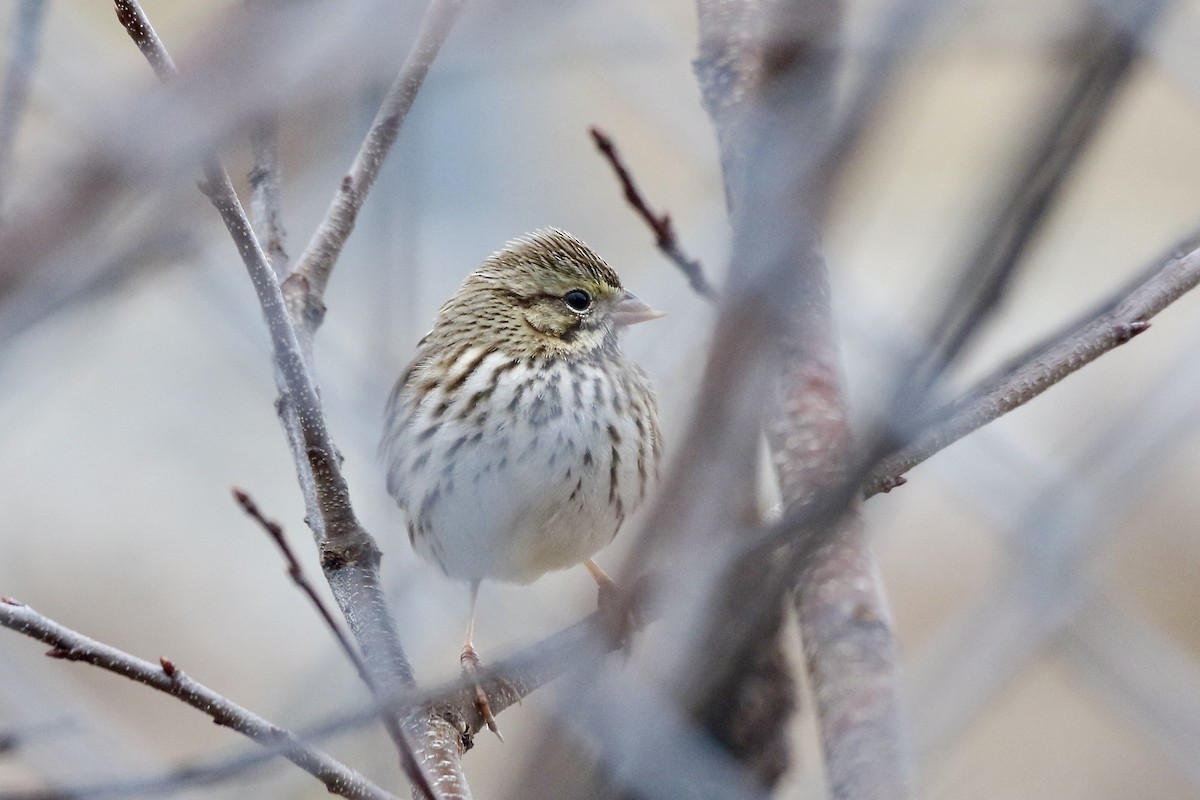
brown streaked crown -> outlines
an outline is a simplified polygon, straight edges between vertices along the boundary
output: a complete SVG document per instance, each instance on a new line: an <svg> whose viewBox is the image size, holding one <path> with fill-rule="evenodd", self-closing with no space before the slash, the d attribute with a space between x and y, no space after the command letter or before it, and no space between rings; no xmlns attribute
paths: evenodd
<svg viewBox="0 0 1200 800"><path fill-rule="evenodd" d="M441 309L434 328L421 345L439 349L448 342L477 344L519 355L580 356L600 348L616 349L617 343L612 312L625 293L617 273L582 241L560 230L546 227L514 240L488 258L464 280L458 291ZM584 291L589 299L586 309L571 306L568 294Z"/></svg>

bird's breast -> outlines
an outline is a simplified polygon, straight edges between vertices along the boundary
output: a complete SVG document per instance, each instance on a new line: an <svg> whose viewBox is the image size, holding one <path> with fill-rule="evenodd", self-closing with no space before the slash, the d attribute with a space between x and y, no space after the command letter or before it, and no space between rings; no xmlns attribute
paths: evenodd
<svg viewBox="0 0 1200 800"><path fill-rule="evenodd" d="M422 393L398 396L384 450L389 470L389 488L406 512L414 548L454 577L529 581L548 571L580 563L610 541L626 517L643 499L657 463L657 431L652 398L641 374L622 360L610 364L574 363L559 359L521 359L477 348L465 350L439 380L414 375L409 382Z"/></svg>

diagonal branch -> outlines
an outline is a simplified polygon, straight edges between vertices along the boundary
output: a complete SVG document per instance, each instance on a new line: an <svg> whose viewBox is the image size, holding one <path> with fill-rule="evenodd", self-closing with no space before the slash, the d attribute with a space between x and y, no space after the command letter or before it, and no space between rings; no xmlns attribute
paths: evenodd
<svg viewBox="0 0 1200 800"><path fill-rule="evenodd" d="M252 193L250 206L255 220L258 235L277 279L282 280L289 273L289 259L285 248L286 234L282 222L280 175L277 129L278 125L277 115L271 113L268 118L255 125L251 132L253 166L248 177Z"/></svg>
<svg viewBox="0 0 1200 800"><path fill-rule="evenodd" d="M1200 283L1200 249L1183 249L1200 246L1199 231L1137 277L1133 283L1122 288L1083 321L1076 323L1020 356L1015 366L1006 366L965 395L929 415L925 423L917 426L919 432L904 448L888 456L870 474L862 489L866 497L898 486L904 473L973 431L1032 400L1061 380L1149 328L1149 320Z"/></svg>
<svg viewBox="0 0 1200 800"><path fill-rule="evenodd" d="M0 625L53 646L47 654L54 658L91 664L164 692L205 713L217 724L231 729L272 750L319 779L331 793L346 797L379 800L394 800L392 795L321 751L307 744L290 732L256 715L187 676L165 657L156 665L84 636L51 620L32 609L8 597L0 601Z"/></svg>
<svg viewBox="0 0 1200 800"><path fill-rule="evenodd" d="M716 289L708 282L700 262L686 254L678 240L672 219L669 213L656 214L642 195L611 138L597 127L593 126L588 130L596 146L612 167L622 187L625 199L634 210L648 225L656 238L656 245L685 275L694 291L711 301L717 298Z"/></svg>
<svg viewBox="0 0 1200 800"><path fill-rule="evenodd" d="M1036 235L1040 232L1063 187L1110 111L1136 60L1138 45L1165 5L1165 0L1143 0L1130 6L1136 17L1126 24L1113 19L1110 13L1098 7L1088 8L1088 22L1075 38L1083 53L1062 105L1048 116L996 218L963 269L962 277L952 297L944 304L942 314L934 329L937 341L900 389L919 399L965 347L999 305ZM902 397L896 404L902 414L912 400Z"/></svg>
<svg viewBox="0 0 1200 800"><path fill-rule="evenodd" d="M299 258L289 285L303 281L305 292L317 306L321 305L330 274L355 223L362 205L413 104L431 65L459 15L466 0L432 0L424 15L416 40L398 76L388 91L360 149L334 197L323 220ZM314 331L320 320L317 316Z"/></svg>

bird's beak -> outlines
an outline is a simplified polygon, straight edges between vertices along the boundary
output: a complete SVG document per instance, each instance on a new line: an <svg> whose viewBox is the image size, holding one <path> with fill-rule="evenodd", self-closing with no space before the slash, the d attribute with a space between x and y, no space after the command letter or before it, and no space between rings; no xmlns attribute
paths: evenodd
<svg viewBox="0 0 1200 800"><path fill-rule="evenodd" d="M653 309L629 291L625 291L622 297L613 308L612 317L615 324L619 326L631 325L665 316L666 312Z"/></svg>

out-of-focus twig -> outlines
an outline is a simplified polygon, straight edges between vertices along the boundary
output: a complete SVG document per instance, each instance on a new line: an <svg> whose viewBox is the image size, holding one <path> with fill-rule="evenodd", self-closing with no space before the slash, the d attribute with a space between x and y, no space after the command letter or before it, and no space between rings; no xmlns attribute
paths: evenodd
<svg viewBox="0 0 1200 800"><path fill-rule="evenodd" d="M1084 674L1095 682L1102 693L1112 698L1173 757L1173 763L1190 777L1193 783L1200 783L1200 765L1195 757L1196 744L1200 737L1200 672L1193 658L1168 637L1155 630L1152 621L1122 608L1109 598L1101 597L1087 608L1066 636L1067 651Z"/></svg>
<svg viewBox="0 0 1200 800"><path fill-rule="evenodd" d="M1125 23L1114 20L1111 13L1094 6L1088 10L1087 22L1075 38L1082 56L1062 104L1049 115L1036 137L999 212L961 272L961 277L933 329L936 342L901 382L893 414L903 415L918 407L928 390L979 331L999 305L1030 246L1043 225L1070 174L1110 111L1136 60L1139 43L1156 20L1167 0L1145 0L1131 5L1132 17Z"/></svg>
<svg viewBox="0 0 1200 800"><path fill-rule="evenodd" d="M638 188L628 168L621 157L612 139L597 127L592 126L589 131L594 143L613 169L622 187L625 199L650 228L656 239L656 245L663 254L678 266L696 292L710 301L716 299L716 289L707 281L700 261L685 254L678 239L670 213L656 214L650 207Z"/></svg>
<svg viewBox="0 0 1200 800"><path fill-rule="evenodd" d="M1187 431L1195 427L1200 374L1189 368L1199 341L1194 334L1173 363L1164 366L1157 380L1142 384L1140 393L1111 414L1106 427L1074 446L1071 460L1057 469L1057 479L1029 478L1037 490L1003 531L1012 558L1010 569L975 608L964 614L919 659L925 666L915 671L909 697L916 708L925 708L915 738L917 750L925 756L944 751L976 714L1038 654L1061 643L1069 628L1087 624L1087 617L1099 608L1093 566L1104 551L1104 544L1122 531L1122 524L1157 486L1176 460L1171 452L1185 446ZM1141 662L1150 668L1158 656L1169 659L1165 652L1135 649ZM946 675L957 676L950 686L945 680Z"/></svg>
<svg viewBox="0 0 1200 800"><path fill-rule="evenodd" d="M1018 364L1005 367L959 399L929 415L929 421L918 426L919 433L901 450L886 458L872 471L863 488L866 497L893 488L901 475L964 436L1031 400L1076 371L1146 330L1150 319L1200 283L1200 248L1182 252L1174 247L1169 255L1153 264L1148 272L1143 272L1132 286L1123 287L1084 322L1052 337L1021 357ZM1184 244L1193 245L1200 243L1199 233Z"/></svg>
<svg viewBox="0 0 1200 800"><path fill-rule="evenodd" d="M393 740L411 747L397 717L385 710L401 700L397 697L394 702L388 702L363 659L305 576L298 560L290 548L282 528L278 523L265 517L254 501L245 491L235 488L232 493L244 512L260 525L280 550L287 564L288 572L292 580L308 598L326 625L334 635L346 656L354 666L363 682L370 688L380 707L380 717Z"/></svg>
<svg viewBox="0 0 1200 800"><path fill-rule="evenodd" d="M0 91L0 208L3 202L9 182L9 167L14 140L27 104L29 89L38 52L38 42L47 4L47 0L19 0L15 10L15 20L12 29L3 85Z"/></svg>
<svg viewBox="0 0 1200 800"><path fill-rule="evenodd" d="M139 682L177 698L208 715L218 724L236 731L266 747L275 749L284 757L322 781L331 793L346 797L388 800L393 796L293 734L239 706L218 693L191 679L165 657L156 665L84 636L59 624L11 598L4 598L0 605L0 625L53 646L47 655L60 659L88 663Z"/></svg>
<svg viewBox="0 0 1200 800"><path fill-rule="evenodd" d="M669 541L664 532L680 525L720 537L754 522L754 511L737 491L753 476L759 425L783 373L788 392L808 392L833 414L833 427L817 436L803 428L776 439L788 450L812 444L820 459L785 476L790 484L812 466L812 485L821 489L829 467L845 460L845 426L836 385L836 355L828 348L796 349L809 333L828 325L824 266L816 250L816 219L827 189L830 110L840 9L837 3L761 3L754 0L699 0L700 50L694 69L721 148L721 162L734 234L731 267L697 410L678 462L688 464L685 477L673 475L649 524L657 541ZM789 677L776 656L782 606L797 578L776 568L749 540L749 549L704 596L705 617L695 623L700 630L682 662L679 694L686 708L767 787L777 779L784 762L778 745L788 713ZM900 736L891 644L882 612L872 615L886 635L871 643L878 658L865 669L851 635L859 621L853 614L821 619L804 633L830 778L837 797L905 797L909 787ZM841 586L869 586L874 607L884 607L861 534L853 542L862 555L832 577L822 573L819 596L828 596ZM808 521L833 536L851 503L853 493L838 493L838 508L823 508ZM832 392L819 392L804 376L809 366ZM852 704L863 684L871 685L870 704Z"/></svg>
<svg viewBox="0 0 1200 800"><path fill-rule="evenodd" d="M252 190L250 204L257 234L277 279L281 281L289 274L289 259L285 248L286 234L282 220L282 200L278 134L279 112L273 108L265 111L252 127L250 134L253 164L247 179ZM262 0L247 0L248 7L253 8L262 4Z"/></svg>

